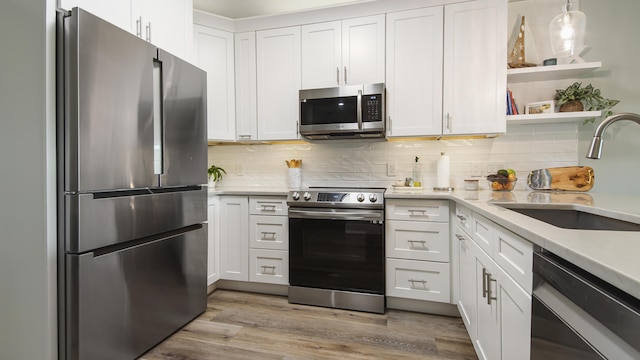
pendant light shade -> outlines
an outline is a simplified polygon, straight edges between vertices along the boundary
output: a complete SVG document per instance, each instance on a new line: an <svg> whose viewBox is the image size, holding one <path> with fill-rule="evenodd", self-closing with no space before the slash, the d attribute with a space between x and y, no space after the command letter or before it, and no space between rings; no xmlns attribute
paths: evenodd
<svg viewBox="0 0 640 360"><path fill-rule="evenodd" d="M584 39L586 28L586 15L582 12L572 10L572 5L570 0L566 0L562 13L555 17L551 22L549 26L550 39L553 53L557 58L566 57L570 58L567 63L575 61L580 62L584 62L579 56L585 47Z"/></svg>

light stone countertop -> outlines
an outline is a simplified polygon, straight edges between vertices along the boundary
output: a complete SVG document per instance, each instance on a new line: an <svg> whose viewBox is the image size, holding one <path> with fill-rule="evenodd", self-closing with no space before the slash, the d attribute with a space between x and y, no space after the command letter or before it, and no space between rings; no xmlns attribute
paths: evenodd
<svg viewBox="0 0 640 360"><path fill-rule="evenodd" d="M431 190L425 190L408 193L396 191L390 187L385 194L386 199L448 199L465 206L507 229L571 262L619 288L640 299L640 232L591 230L576 230L559 228L499 206L495 203L508 203L545 205L570 204L594 213L640 223L640 196L629 196L594 193L563 193L527 191L495 192L488 190L471 191L457 190L450 192L435 192ZM209 196L226 195L269 196L286 196L289 191L285 188L244 187L233 188L225 187L209 189Z"/></svg>
<svg viewBox="0 0 640 360"><path fill-rule="evenodd" d="M578 230L559 228L499 206L495 203L508 203L548 205L567 204L575 205L578 209L640 223L640 197L594 193L563 193L527 191L497 192L486 190L474 191L434 192L429 190L413 193L396 192L389 189L384 196L388 199L449 199L461 204L530 241L550 251L636 297L640 300L640 232L624 231Z"/></svg>

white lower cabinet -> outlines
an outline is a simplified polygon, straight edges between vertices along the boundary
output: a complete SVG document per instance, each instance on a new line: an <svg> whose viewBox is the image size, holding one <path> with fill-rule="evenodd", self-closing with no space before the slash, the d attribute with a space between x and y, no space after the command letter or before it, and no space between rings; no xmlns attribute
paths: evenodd
<svg viewBox="0 0 640 360"><path fill-rule="evenodd" d="M220 255L220 219L219 214L220 202L218 197L210 197L208 200L208 239L207 262L207 284L208 286L214 283L220 279L220 261L219 263Z"/></svg>
<svg viewBox="0 0 640 360"><path fill-rule="evenodd" d="M448 210L448 200L422 200L388 199L385 212L386 220L385 228L386 256L386 295L401 298L449 303L451 298L450 279L450 252Z"/></svg>
<svg viewBox="0 0 640 360"><path fill-rule="evenodd" d="M456 214L465 214L457 220L452 241L458 241L459 256L458 279L459 292L458 307L479 359L487 360L506 359L530 359L531 294L533 248L531 243L525 240L478 214L463 211ZM461 226L462 217L466 223L471 220L474 225L471 237Z"/></svg>
<svg viewBox="0 0 640 360"><path fill-rule="evenodd" d="M227 280L248 281L249 237L248 196L222 196L220 199L220 278Z"/></svg>
<svg viewBox="0 0 640 360"><path fill-rule="evenodd" d="M276 284L288 284L288 223L286 198L274 196L219 196L219 203L220 269L220 279L240 281L247 281Z"/></svg>

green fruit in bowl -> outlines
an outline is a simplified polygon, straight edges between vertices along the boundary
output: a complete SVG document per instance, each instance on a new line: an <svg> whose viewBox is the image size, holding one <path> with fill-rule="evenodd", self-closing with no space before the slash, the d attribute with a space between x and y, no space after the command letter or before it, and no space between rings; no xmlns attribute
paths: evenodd
<svg viewBox="0 0 640 360"><path fill-rule="evenodd" d="M496 172L498 173L496 174L501 175L505 177L508 177L509 173L508 170L504 169L501 169Z"/></svg>

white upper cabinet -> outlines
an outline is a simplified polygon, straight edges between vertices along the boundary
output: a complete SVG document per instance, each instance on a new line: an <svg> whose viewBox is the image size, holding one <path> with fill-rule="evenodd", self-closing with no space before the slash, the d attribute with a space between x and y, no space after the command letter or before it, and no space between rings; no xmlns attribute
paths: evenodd
<svg viewBox="0 0 640 360"><path fill-rule="evenodd" d="M329 87L350 84L359 84L384 82L385 76L385 15L377 15L340 21L303 25L301 29L302 33L302 88L316 88Z"/></svg>
<svg viewBox="0 0 640 360"><path fill-rule="evenodd" d="M442 131L442 65L443 43L443 6L387 14L386 77L388 129L388 136L440 135Z"/></svg>
<svg viewBox="0 0 640 360"><path fill-rule="evenodd" d="M131 28L133 33L140 37L173 54L188 60L188 55L192 53L193 19L193 6L192 0L131 0L132 22Z"/></svg>
<svg viewBox="0 0 640 360"><path fill-rule="evenodd" d="M507 5L505 0L478 0L445 6L444 27L444 64L443 103L444 123L443 134L465 135L470 134L495 134L504 133L506 129L506 107Z"/></svg>
<svg viewBox="0 0 640 360"><path fill-rule="evenodd" d="M110 1L98 0L59 0L59 7L70 11L74 7L79 7L121 28L131 32L132 30L131 26L132 16L131 0L114 0Z"/></svg>
<svg viewBox="0 0 640 360"><path fill-rule="evenodd" d="M301 84L300 63L300 26L256 31L257 86L258 128L258 140L283 140L298 139L298 126L299 92Z"/></svg>
<svg viewBox="0 0 640 360"><path fill-rule="evenodd" d="M235 34L235 49L236 113L236 128L237 140L242 141L257 140L257 95L256 72L256 36L254 31Z"/></svg>
<svg viewBox="0 0 640 360"><path fill-rule="evenodd" d="M233 141L236 137L235 98L234 63L234 37L232 33L196 24L194 28L195 60L199 67L206 71L207 75L207 140L226 140Z"/></svg>

